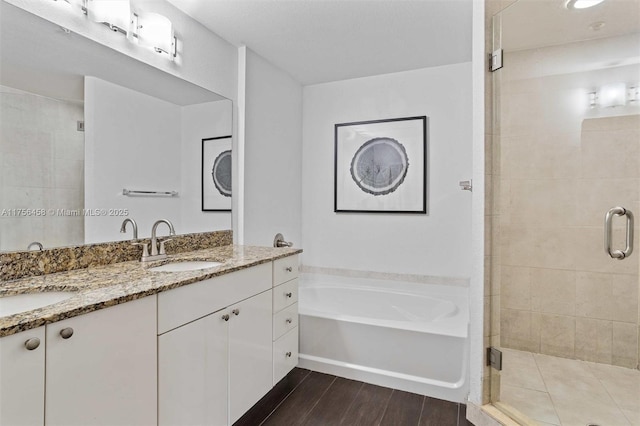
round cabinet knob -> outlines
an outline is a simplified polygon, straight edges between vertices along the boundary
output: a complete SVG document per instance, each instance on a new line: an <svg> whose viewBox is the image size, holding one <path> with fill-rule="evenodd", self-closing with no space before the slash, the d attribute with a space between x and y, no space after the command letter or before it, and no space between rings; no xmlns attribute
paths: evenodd
<svg viewBox="0 0 640 426"><path fill-rule="evenodd" d="M238 316L240 312L239 309L235 309L231 312L235 315Z"/></svg>
<svg viewBox="0 0 640 426"><path fill-rule="evenodd" d="M292 267L287 267L284 269L288 272L292 272L293 268L292 270Z"/></svg>
<svg viewBox="0 0 640 426"><path fill-rule="evenodd" d="M292 297L292 293L290 292L286 293L285 292L285 296L288 298L291 298Z"/></svg>
<svg viewBox="0 0 640 426"><path fill-rule="evenodd" d="M286 352L285 356L289 358L292 356L292 352L288 351L290 352Z"/></svg>
<svg viewBox="0 0 640 426"><path fill-rule="evenodd" d="M291 318L287 318L286 321L287 324L291 324L292 323L292 319Z"/></svg>
<svg viewBox="0 0 640 426"><path fill-rule="evenodd" d="M74 332L73 328L69 327L65 328L60 331L60 336L64 339L69 339L74 333Z"/></svg>
<svg viewBox="0 0 640 426"><path fill-rule="evenodd" d="M27 350L34 350L39 347L40 343L40 339L38 338L30 338L25 342L25 346Z"/></svg>
<svg viewBox="0 0 640 426"><path fill-rule="evenodd" d="M222 314L222 319L225 321L229 321L230 317L228 314L224 314L223 316Z"/></svg>

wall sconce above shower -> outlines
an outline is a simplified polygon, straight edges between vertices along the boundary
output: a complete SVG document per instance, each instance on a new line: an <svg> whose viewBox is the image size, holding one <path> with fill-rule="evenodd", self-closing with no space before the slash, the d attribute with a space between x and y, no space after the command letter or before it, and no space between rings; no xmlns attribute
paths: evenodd
<svg viewBox="0 0 640 426"><path fill-rule="evenodd" d="M614 83L605 85L594 91L588 93L589 108L599 107L604 108L618 107L628 105L637 105L640 100L640 84L628 87L625 83Z"/></svg>

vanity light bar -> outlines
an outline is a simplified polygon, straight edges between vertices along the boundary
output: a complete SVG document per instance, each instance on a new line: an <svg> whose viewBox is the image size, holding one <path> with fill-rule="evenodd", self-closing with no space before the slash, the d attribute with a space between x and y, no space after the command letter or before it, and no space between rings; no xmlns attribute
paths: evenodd
<svg viewBox="0 0 640 426"><path fill-rule="evenodd" d="M156 13L137 13L130 11L129 0L53 0L67 5L79 7L90 20L105 25L115 32L123 33L130 41L135 38L140 46L149 47L158 53L165 53L172 61L177 55L177 38L174 33L172 23L168 18ZM129 9L128 17L124 19L124 14L115 13L109 18L110 5L109 1L113 1L112 6L122 10ZM98 12L100 17L96 18L92 16L94 12L91 5L91 1L95 1ZM143 27L141 17L146 18L149 31L142 35ZM118 21L117 23L107 21ZM126 26L123 21L127 21Z"/></svg>
<svg viewBox="0 0 640 426"><path fill-rule="evenodd" d="M176 191L149 191L133 190L123 189L122 194L125 196L147 196L172 197L176 197L180 194Z"/></svg>

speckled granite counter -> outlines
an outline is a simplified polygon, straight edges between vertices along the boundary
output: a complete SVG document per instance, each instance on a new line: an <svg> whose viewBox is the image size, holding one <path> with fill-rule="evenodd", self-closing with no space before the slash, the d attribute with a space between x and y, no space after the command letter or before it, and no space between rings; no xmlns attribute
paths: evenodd
<svg viewBox="0 0 640 426"><path fill-rule="evenodd" d="M9 295L47 291L68 291L76 293L67 300L38 309L0 318L0 337L8 335L147 296L202 280L225 274L302 252L298 249L227 245L213 248L171 255L168 259L143 264L138 261L129 261L108 265L0 282L0 297ZM196 271L174 272L153 272L146 269L170 262L200 260L223 262L220 266Z"/></svg>

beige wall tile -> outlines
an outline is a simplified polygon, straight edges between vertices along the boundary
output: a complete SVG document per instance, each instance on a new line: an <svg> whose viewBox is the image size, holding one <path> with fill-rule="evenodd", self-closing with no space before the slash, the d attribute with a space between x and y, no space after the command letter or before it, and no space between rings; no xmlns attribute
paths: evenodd
<svg viewBox="0 0 640 426"><path fill-rule="evenodd" d="M638 323L638 295L639 280L637 275L619 275L617 274L612 276L612 292L613 308L611 314L611 319L615 321L634 323Z"/></svg>
<svg viewBox="0 0 640 426"><path fill-rule="evenodd" d="M569 358L573 358L575 354L575 344L576 322L575 317L553 315L547 314L541 314L540 341L541 352L546 354Z"/></svg>
<svg viewBox="0 0 640 426"><path fill-rule="evenodd" d="M537 179L531 180L513 179L509 202L511 210L511 224L532 227L548 227L571 226L576 224L577 212L576 193L577 179Z"/></svg>
<svg viewBox="0 0 640 426"><path fill-rule="evenodd" d="M583 360L611 364L612 360L612 322L610 321L586 318L576 318L576 327L575 358Z"/></svg>
<svg viewBox="0 0 640 426"><path fill-rule="evenodd" d="M635 254L623 261L610 258L604 251L603 241L604 235L603 225L592 228L574 228L575 233L572 242L572 250L575 250L576 270L585 271L624 274L638 274L638 258ZM623 229L614 229L613 236L614 248L624 248L625 233ZM634 234L634 241L638 241L640 234L637 230Z"/></svg>
<svg viewBox="0 0 640 426"><path fill-rule="evenodd" d="M528 311L523 311L507 309L501 309L501 343L504 347L535 352L539 352L540 346L539 333L537 333L539 326L536 318L532 318L532 313Z"/></svg>
<svg viewBox="0 0 640 426"><path fill-rule="evenodd" d="M638 368L638 340L637 325L617 322L613 322L613 328L612 353L613 351L612 364L629 368Z"/></svg>
<svg viewBox="0 0 640 426"><path fill-rule="evenodd" d="M503 266L501 269L501 306L508 309L531 310L531 269L524 267Z"/></svg>
<svg viewBox="0 0 640 426"><path fill-rule="evenodd" d="M579 207L576 225L581 226L602 227L606 212L613 207L618 206L622 206L640 214L640 179L610 179L601 178L597 179L579 179L577 182L577 189L576 202ZM622 228L626 227L626 219L621 217L614 217L614 226L618 228ZM635 224L636 229L640 226L640 222Z"/></svg>
<svg viewBox="0 0 640 426"><path fill-rule="evenodd" d="M576 303L576 275L575 271L544 269L535 268L531 270L531 309L536 312L557 314L574 316Z"/></svg>
<svg viewBox="0 0 640 426"><path fill-rule="evenodd" d="M483 337L487 337L491 335L491 318L492 314L491 309L491 296L485 295L484 299L483 326Z"/></svg>
<svg viewBox="0 0 640 426"><path fill-rule="evenodd" d="M609 131L594 131L582 132L581 161L581 176L585 178L609 178L613 175L619 178L640 178L640 134L634 130L611 130ZM598 118L590 120L610 120L610 118Z"/></svg>
<svg viewBox="0 0 640 426"><path fill-rule="evenodd" d="M503 155L502 166L505 175L513 178L530 179L540 179L561 178L574 179L580 177L580 156L579 133L555 133L539 132L509 137L502 137L502 151Z"/></svg>
<svg viewBox="0 0 640 426"><path fill-rule="evenodd" d="M565 269L569 270L575 268L577 248L576 244L578 228L537 228L511 225L502 227L501 232L503 236L501 245L503 264L515 266L525 266L555 269Z"/></svg>
<svg viewBox="0 0 640 426"><path fill-rule="evenodd" d="M576 278L576 315L580 317L585 317L611 320L613 307L611 275L606 273L578 272Z"/></svg>
<svg viewBox="0 0 640 426"><path fill-rule="evenodd" d="M500 334L500 327L501 323L500 318L501 306L500 299L500 295L491 296L491 304L492 304L491 308L492 312L491 317L491 326L490 335Z"/></svg>

